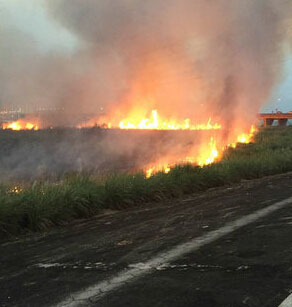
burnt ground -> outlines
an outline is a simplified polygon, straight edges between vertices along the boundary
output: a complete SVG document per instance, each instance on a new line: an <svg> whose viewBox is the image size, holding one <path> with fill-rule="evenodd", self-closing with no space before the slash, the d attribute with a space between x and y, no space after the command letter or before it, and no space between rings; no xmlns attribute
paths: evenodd
<svg viewBox="0 0 292 307"><path fill-rule="evenodd" d="M0 130L0 183L26 181L43 180L56 180L67 174L76 173L102 174L106 173L135 172L170 154L177 163L191 148L193 155L201 142L207 142L217 131L186 131L182 130L168 131L104 129L96 127L86 129L60 128L34 131L30 130L17 131L5 130Z"/></svg>
<svg viewBox="0 0 292 307"><path fill-rule="evenodd" d="M13 241L2 242L0 246L0 306L50 306L55 305L74 293L113 276L136 263L142 263L161 252L188 241L212 230L216 230L228 222L292 196L292 173L250 181L245 181L233 186L227 186L188 196L180 199L118 212L107 212L90 220L79 221L46 234L31 235L19 238ZM288 296L292 289L292 205L282 209L192 253L184 256L174 262L157 268L151 273L108 294L99 300L83 301L82 306L185 306L208 307L276 307Z"/></svg>

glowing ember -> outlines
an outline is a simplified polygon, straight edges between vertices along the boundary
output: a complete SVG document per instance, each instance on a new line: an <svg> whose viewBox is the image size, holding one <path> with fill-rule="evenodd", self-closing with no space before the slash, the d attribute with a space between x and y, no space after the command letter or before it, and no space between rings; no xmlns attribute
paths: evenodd
<svg viewBox="0 0 292 307"><path fill-rule="evenodd" d="M12 194L18 194L22 192L22 188L18 187L19 186L14 186L14 187L7 191L7 193Z"/></svg>
<svg viewBox="0 0 292 307"><path fill-rule="evenodd" d="M206 124L197 124L195 125L191 123L190 119L186 119L182 122L178 122L174 120L160 119L159 115L157 110L152 110L150 118L139 118L139 115L135 118L134 116L127 119L122 120L119 124L119 129L134 129L157 130L217 130L221 129L221 125L217 123L213 124L211 122L211 117Z"/></svg>
<svg viewBox="0 0 292 307"><path fill-rule="evenodd" d="M9 129L17 131L22 130L38 130L39 128L37 124L29 122L23 121L25 120L20 119L20 120L14 122L8 123L4 123L3 125L3 129Z"/></svg>

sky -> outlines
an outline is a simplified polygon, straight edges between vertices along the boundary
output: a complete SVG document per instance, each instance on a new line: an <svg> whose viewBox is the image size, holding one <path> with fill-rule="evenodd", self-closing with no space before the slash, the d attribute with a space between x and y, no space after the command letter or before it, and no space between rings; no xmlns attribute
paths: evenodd
<svg viewBox="0 0 292 307"><path fill-rule="evenodd" d="M43 0L0 0L0 27L1 25L1 19L6 24L30 35L34 38L34 42L37 46L39 50L45 53L47 52L68 53L72 52L77 48L78 44L77 38L64 28L63 28L49 17L43 5ZM292 110L292 57L287 55L287 57L284 61L284 71L282 79L272 92L270 98L260 111L267 112L277 109L283 111L283 112Z"/></svg>
<svg viewBox="0 0 292 307"><path fill-rule="evenodd" d="M77 45L77 40L72 34L58 24L53 22L49 17L42 3L42 0L0 0L0 20L9 26L17 29L33 36L34 40L40 51L47 52L57 51L62 53L64 52L73 52ZM1 27L1 21L0 22Z"/></svg>
<svg viewBox="0 0 292 307"><path fill-rule="evenodd" d="M285 112L292 111L292 56L287 56L285 63L283 78L276 88L274 90L269 100L265 106L263 106L262 111L264 112L268 112L277 109L280 111Z"/></svg>

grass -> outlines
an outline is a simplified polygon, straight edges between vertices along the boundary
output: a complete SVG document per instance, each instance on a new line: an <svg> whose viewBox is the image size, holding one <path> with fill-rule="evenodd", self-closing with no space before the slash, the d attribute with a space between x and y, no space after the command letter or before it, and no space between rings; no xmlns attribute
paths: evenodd
<svg viewBox="0 0 292 307"><path fill-rule="evenodd" d="M66 177L57 183L37 182L22 188L0 185L0 232L4 236L30 231L39 231L48 229L55 225L61 225L75 219L90 217L98 213L103 209L116 209L121 210L125 208L143 205L148 202L153 202L176 197L186 194L205 190L209 188L237 182L243 179L250 179L292 171L292 127L262 129L255 137L254 143L240 145L235 149L231 148L226 151L221 161L212 165L201 168L189 165L179 165L175 167L167 174L159 173L147 179L143 173L138 173L134 175L126 174L118 174L100 178L78 174Z"/></svg>

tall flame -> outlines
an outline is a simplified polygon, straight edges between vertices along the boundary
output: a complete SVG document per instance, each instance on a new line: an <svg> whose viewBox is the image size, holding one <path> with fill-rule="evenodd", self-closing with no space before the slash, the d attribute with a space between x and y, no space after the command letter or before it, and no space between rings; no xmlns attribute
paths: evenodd
<svg viewBox="0 0 292 307"><path fill-rule="evenodd" d="M122 120L119 124L119 129L142 129L171 130L217 130L221 129L221 125L217 123L213 124L211 122L211 117L206 124L192 124L190 119L185 119L182 123L174 120L160 119L160 117L157 110L152 110L150 118L144 118L140 119L139 116L135 117L136 116L130 116L132 117Z"/></svg>
<svg viewBox="0 0 292 307"><path fill-rule="evenodd" d="M211 138L207 149L203 151L197 160L197 164L200 166L203 166L211 164L215 162L219 155L218 149L217 148L216 141L212 136Z"/></svg>

